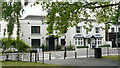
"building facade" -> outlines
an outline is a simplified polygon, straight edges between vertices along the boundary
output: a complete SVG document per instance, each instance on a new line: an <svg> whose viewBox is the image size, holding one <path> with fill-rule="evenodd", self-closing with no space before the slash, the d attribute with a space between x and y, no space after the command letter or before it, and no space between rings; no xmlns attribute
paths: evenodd
<svg viewBox="0 0 120 68"><path fill-rule="evenodd" d="M112 47L120 47L120 23L113 25L110 24L111 26L109 30L108 31L108 40L112 42Z"/></svg>
<svg viewBox="0 0 120 68"><path fill-rule="evenodd" d="M112 43L112 40L105 41L105 29L104 31L101 27L105 28L105 24L103 23L98 24L95 20L89 20L85 21L83 20L82 22L78 23L78 25L73 27L69 27L67 32L62 34L60 38L54 37L56 34L54 33L50 35L46 35L46 33L48 33L46 29L48 25L42 22L45 21L45 17L43 16L28 15L28 16L23 19L20 19L20 37L23 41L29 45L29 46L34 47L36 48L41 46L44 45L48 46L49 50L55 50L57 47L57 45L69 46L71 45L75 47L73 48L76 48L80 46L88 46L90 48L96 47L107 44L111 45L112 48L114 46L112 45L114 41ZM7 37L7 31L5 36L3 35L5 27L7 30L7 22L3 21L1 21L0 24L0 38ZM17 27L18 26L14 25L15 26L14 31L12 37L15 38L17 37L16 33ZM92 28L90 31L89 24L85 24L85 22L92 22L93 27ZM108 29L109 32L114 31L113 26L115 25L112 25L110 29L109 31ZM109 33L109 38L111 37ZM86 28L82 27L85 26L86 26ZM119 29L118 32L120 29L120 27Z"/></svg>
<svg viewBox="0 0 120 68"><path fill-rule="evenodd" d="M105 24L103 23L99 24L95 22L97 21L91 20L83 21L80 23L75 27L69 27L67 32L60 35L62 36L59 38L55 38L54 35L57 35L55 33L51 35L46 35L47 31L46 29L48 25L41 22L46 20L43 19L46 18L42 16L38 16L28 15L26 18L22 19L20 19L21 27L21 39L22 39L29 45L33 47L38 47L43 45L43 44L48 46L49 48L49 50L53 50L56 49L57 45L62 45L69 46L71 45L75 47L80 46L89 46L87 47L92 48L94 46L98 47L99 45L103 45L105 42L105 31L101 29L101 27L105 27ZM86 22L92 22L93 28L92 28L90 32L89 30L89 25L84 24ZM85 25L86 27L87 28L82 28L84 27L81 27ZM64 43L65 42L67 43Z"/></svg>

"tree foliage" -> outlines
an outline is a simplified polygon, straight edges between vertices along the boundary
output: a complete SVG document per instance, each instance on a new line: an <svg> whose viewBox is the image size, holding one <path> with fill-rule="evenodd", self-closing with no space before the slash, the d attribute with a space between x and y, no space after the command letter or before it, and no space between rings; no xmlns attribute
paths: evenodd
<svg viewBox="0 0 120 68"><path fill-rule="evenodd" d="M110 22L114 23L118 22L118 18L120 15L120 2L94 2L83 1L79 2L34 2L34 5L39 4L41 4L43 9L44 10L48 12L46 13L48 13L46 18L47 22L43 22L47 24L48 24L47 30L49 33L47 34L51 34L55 31L58 34L60 34L66 31L69 27L78 26L76 25L82 21L85 21L85 24L90 26L88 27L92 28L93 27L92 22L86 20L89 20L93 18L95 19L97 23L104 23L102 22L106 23ZM13 29L11 28L13 25L13 23L11 22L17 23L19 29L20 25L19 22L18 18L22 15L20 15L21 11L23 12L23 5L22 7L21 2L16 2L18 3L14 2L13 5L10 1L10 3L3 3L3 18L7 21L9 22L8 26L8 31L10 32L9 35L11 35ZM19 36L19 31L18 29L17 35L18 33L18 38ZM25 2L25 6L26 5L29 3ZM87 26L83 26L84 28Z"/></svg>
<svg viewBox="0 0 120 68"><path fill-rule="evenodd" d="M57 34L61 34L62 33L70 27L77 26L77 24L81 22L82 21L86 21L85 23L87 26L88 24L90 28L94 26L91 24L92 22L86 20L88 20L94 18L98 24L103 23L107 23L109 22L116 23L118 22L118 18L120 15L120 2L43 2L42 7L44 8L42 9L48 12L47 17L47 22L44 22L48 24L47 31L48 29L49 34L53 33L53 31L56 31ZM37 2L36 4L38 4ZM84 27L86 27L85 25Z"/></svg>
<svg viewBox="0 0 120 68"><path fill-rule="evenodd" d="M21 12L23 12L23 8L21 4L21 2L2 2L2 18L6 21L8 22L7 27L8 28L7 31L10 38L13 32L14 24L17 24L18 29L17 27L17 34L19 38L19 32L20 28L19 19L21 16Z"/></svg>
<svg viewBox="0 0 120 68"><path fill-rule="evenodd" d="M16 46L18 47L15 47L19 50L22 50L21 46L22 48L22 41L18 39L20 39L20 24L19 19L21 16L21 15L23 12L24 11L23 6L21 2L16 2L12 1L10 2L2 2L2 19L7 22L8 22L7 27L8 39L5 47L7 48L11 46L12 46L12 44L11 39L12 41L11 36L13 33L14 26L16 23L17 27L17 41L15 42L17 42ZM27 5L26 1L25 4L26 5ZM4 29L5 31L7 30L5 29ZM5 32L4 33L5 35Z"/></svg>
<svg viewBox="0 0 120 68"><path fill-rule="evenodd" d="M26 44L23 40L19 40L20 43L19 44L17 43L18 41L14 39L10 38L8 41L8 38L4 38L0 39L0 40L2 44L1 47L5 48L4 49L4 51L10 48L11 46L17 49L18 49L18 51L26 52L29 47L30 49L29 45Z"/></svg>

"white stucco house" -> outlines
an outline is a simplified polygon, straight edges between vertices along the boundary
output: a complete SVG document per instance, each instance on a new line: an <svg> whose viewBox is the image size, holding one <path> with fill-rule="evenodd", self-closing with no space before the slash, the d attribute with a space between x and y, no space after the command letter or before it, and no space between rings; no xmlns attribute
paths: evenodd
<svg viewBox="0 0 120 68"><path fill-rule="evenodd" d="M32 47L36 47L36 48L43 45L43 44L48 46L49 50L55 50L57 45L63 45L67 46L71 45L75 47L80 46L88 46L90 48L94 47L92 46L98 47L98 46L106 44L106 43L111 45L112 48L112 40L105 41L105 30L101 30L103 29L100 27L105 27L105 24L103 23L99 24L94 20L90 20L84 21L84 20L77 25L77 27L69 27L67 32L60 35L62 36L59 38L54 37L55 33L51 35L46 35L47 31L46 29L48 25L41 22L44 21L45 21L45 17L43 16L31 15L27 15L29 16L24 17L26 18L20 19L20 38L26 43L30 46ZM7 22L3 21L0 21L0 38L7 37L7 31L5 36L3 36L4 31L5 27L7 30ZM91 21L93 26L95 26L90 30L92 31L88 31L89 25L84 24L84 22L88 22ZM12 37L15 38L17 37L16 32L17 28L15 24L14 27L15 25L14 31ZM114 31L113 30L112 28L116 26L114 25L112 25L109 31L108 29L108 32ZM84 27L81 27L85 25L88 28L82 28ZM118 33L120 30L120 24L118 27L118 30L119 28ZM65 43L66 41L66 45Z"/></svg>
<svg viewBox="0 0 120 68"><path fill-rule="evenodd" d="M69 27L67 33L65 33L61 34L61 37L59 38L54 38L54 36L55 34L50 35L46 35L47 32L46 27L48 26L47 24L43 24L42 21L45 21L44 16L39 16L29 15L23 19L20 19L21 27L21 39L22 39L29 45L33 47L36 46L41 46L42 44L47 45L52 49L55 49L57 45L64 45L64 42L65 40L66 42L65 46L66 45L67 46L71 45L74 46L89 46L89 48L92 48L93 45L96 45L97 48L99 45L103 45L105 42L105 31L101 29L101 27L105 27L105 24L104 23L98 24L97 25L96 21L92 20L86 20L89 21L93 22L92 24L94 25L93 29L90 31L89 32L87 27L85 30L82 26L85 25L88 27L90 26L87 25L83 23L86 21L81 21L83 22L79 23L77 27Z"/></svg>

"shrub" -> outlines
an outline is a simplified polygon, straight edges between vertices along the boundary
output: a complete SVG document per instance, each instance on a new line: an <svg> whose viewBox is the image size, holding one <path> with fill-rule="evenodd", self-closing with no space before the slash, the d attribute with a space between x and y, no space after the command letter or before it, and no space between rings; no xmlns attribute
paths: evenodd
<svg viewBox="0 0 120 68"><path fill-rule="evenodd" d="M63 45L57 45L56 48L56 50L61 50L62 46Z"/></svg>
<svg viewBox="0 0 120 68"><path fill-rule="evenodd" d="M17 51L21 51L24 52L29 51L27 49L31 47L28 45L22 40L17 41L17 40L11 38L7 39L9 38L2 38L0 41L2 42L2 46L4 50L5 50L11 47L12 46L17 49L19 50ZM4 48L3 46L4 44Z"/></svg>
<svg viewBox="0 0 120 68"><path fill-rule="evenodd" d="M73 46L66 46L66 50L73 50Z"/></svg>
<svg viewBox="0 0 120 68"><path fill-rule="evenodd" d="M41 48L45 47L44 48L44 51L48 51L48 45L46 45L42 44Z"/></svg>
<svg viewBox="0 0 120 68"><path fill-rule="evenodd" d="M19 49L17 50L23 52L27 52L28 50L26 49L30 48L30 46L26 44L23 40L19 40L19 43L16 39L16 43L15 41L16 45L15 48Z"/></svg>
<svg viewBox="0 0 120 68"><path fill-rule="evenodd" d="M77 46L77 48L88 48L88 46Z"/></svg>
<svg viewBox="0 0 120 68"><path fill-rule="evenodd" d="M100 45L102 46L97 46L100 47L110 47L110 45Z"/></svg>

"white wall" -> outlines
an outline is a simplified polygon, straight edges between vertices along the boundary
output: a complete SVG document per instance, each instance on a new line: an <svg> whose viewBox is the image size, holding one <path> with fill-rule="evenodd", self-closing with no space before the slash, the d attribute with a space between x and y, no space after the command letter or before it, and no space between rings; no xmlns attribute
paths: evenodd
<svg viewBox="0 0 120 68"><path fill-rule="evenodd" d="M40 44L43 45L41 44L46 44L46 42L45 38L47 37L46 34L47 33L46 26L48 25L44 24L41 24L43 23L39 20L20 20L21 24L21 30L23 34L23 37L20 38L23 39L27 44L31 46L31 39L40 39ZM31 34L31 26L40 26L40 34ZM28 23L29 21L29 25Z"/></svg>
<svg viewBox="0 0 120 68"><path fill-rule="evenodd" d="M4 37L8 37L7 29L7 25L9 23L3 20L1 21L0 22L1 26L0 39ZM13 35L11 36L14 40L17 36L17 32L16 34L17 28L16 24L15 23L13 31ZM4 35L4 29L6 29L5 36Z"/></svg>

